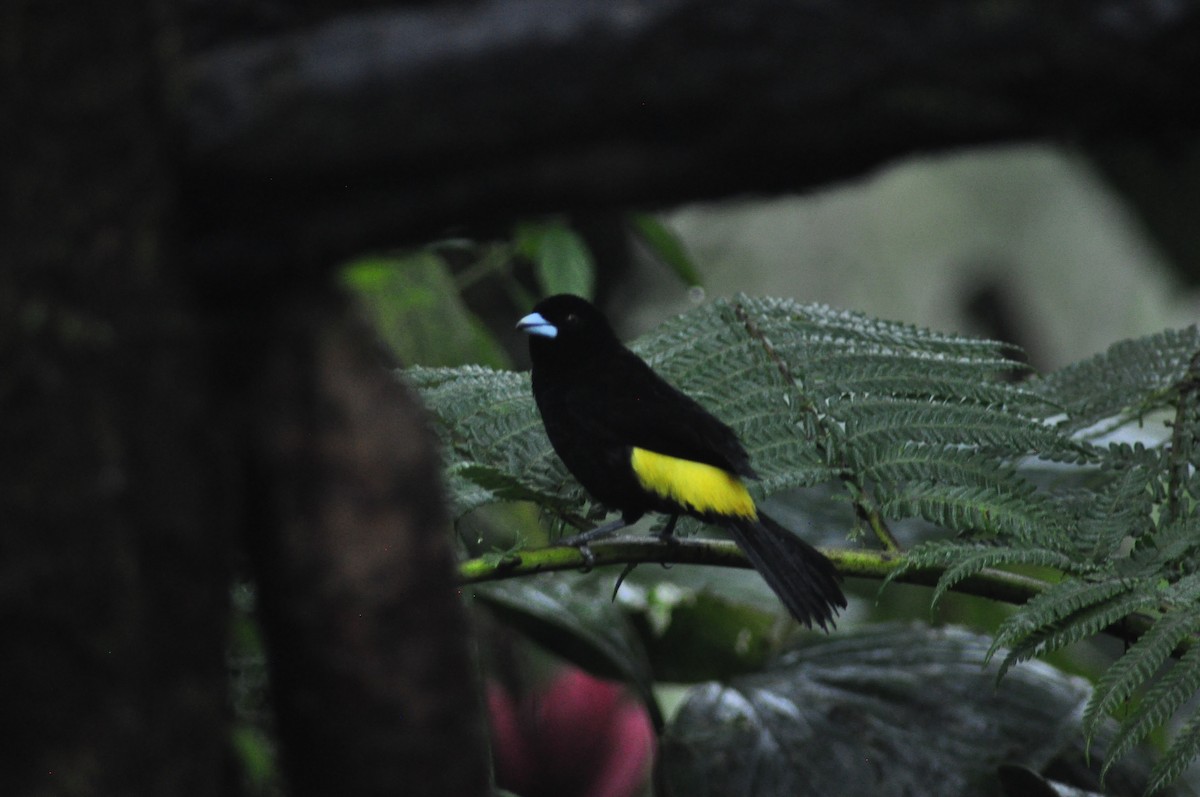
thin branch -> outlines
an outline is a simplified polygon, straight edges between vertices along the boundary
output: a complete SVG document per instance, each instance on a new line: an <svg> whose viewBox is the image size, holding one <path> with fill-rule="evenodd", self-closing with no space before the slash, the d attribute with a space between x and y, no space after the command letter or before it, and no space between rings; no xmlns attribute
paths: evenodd
<svg viewBox="0 0 1200 797"><path fill-rule="evenodd" d="M668 543L651 536L618 536L590 546L593 567L635 564L683 564L717 566L751 569L750 563L732 541L696 538L678 538ZM538 573L588 569L588 562L577 548L566 546L552 546L502 555L489 555L465 561L459 564L459 580L464 585L533 575ZM955 583L950 592L1021 605L1053 585L1049 582L1016 573L990 568ZM832 560L841 576L882 581L898 571L904 562L904 557L891 552L860 549L824 548L821 552ZM1128 643L1134 642L1149 629L1154 619L1144 614L1133 614L1105 629L1106 633ZM893 582L933 587L943 571L931 568L904 572L892 578ZM1192 645L1185 642L1174 652L1178 657Z"/></svg>
<svg viewBox="0 0 1200 797"><path fill-rule="evenodd" d="M1194 462L1196 441L1192 437L1193 420L1200 411L1200 350L1193 355L1185 378L1173 388L1177 391L1177 403L1168 458L1169 475L1167 501L1167 515L1170 520L1180 519L1185 489Z"/></svg>

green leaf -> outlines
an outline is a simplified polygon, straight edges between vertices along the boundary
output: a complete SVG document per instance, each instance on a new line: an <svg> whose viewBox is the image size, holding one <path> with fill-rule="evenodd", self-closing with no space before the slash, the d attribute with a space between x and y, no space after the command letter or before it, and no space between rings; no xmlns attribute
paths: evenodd
<svg viewBox="0 0 1200 797"><path fill-rule="evenodd" d="M1065 367L1031 383L1030 387L1066 409L1066 415L1059 422L1067 430L1081 430L1105 420L1130 420L1144 415L1151 410L1170 406L1174 396L1174 388L1186 375L1190 360L1200 348L1200 328L1194 325L1185 329L1169 330L1142 338L1115 343L1105 353Z"/></svg>
<svg viewBox="0 0 1200 797"><path fill-rule="evenodd" d="M474 585L475 598L490 607L497 616L551 651L595 675L625 681L634 687L651 712L657 724L661 724L661 714L652 690L653 680L648 658L637 633L626 616L609 598L610 582L594 574L584 575L556 574Z"/></svg>
<svg viewBox="0 0 1200 797"><path fill-rule="evenodd" d="M1078 569L1078 563L1061 553L1043 548L1012 548L995 544L934 541L920 545L906 555L904 571L928 567L936 563L945 568L934 591L931 603L936 605L946 592L962 581L986 569L1004 565L1024 565L1059 569L1068 572Z"/></svg>
<svg viewBox="0 0 1200 797"><path fill-rule="evenodd" d="M580 507L585 501L581 488L569 476L552 449L533 401L528 374L496 371L476 366L453 369L412 368L402 372L420 392L427 407L435 414L445 450L447 480L455 519L487 503L512 499L536 499L544 505Z"/></svg>
<svg viewBox="0 0 1200 797"><path fill-rule="evenodd" d="M1156 680L1134 711L1120 723L1120 728L1108 752L1103 771L1107 771L1118 760L1129 753L1155 729L1169 720L1200 687L1200 646L1192 646L1163 676Z"/></svg>
<svg viewBox="0 0 1200 797"><path fill-rule="evenodd" d="M419 251L407 256L367 258L348 264L342 272L342 282L361 302L378 334L405 365L450 366L474 363L503 367L509 364L507 355L485 326L469 311L459 295L452 276L444 260L433 252Z"/></svg>
<svg viewBox="0 0 1200 797"><path fill-rule="evenodd" d="M921 482L880 490L879 508L885 517L895 519L919 517L951 530L989 537L996 535L1020 538L1034 538L1039 532L1042 524L1052 524L1055 519L1041 511L1042 507L1027 498L1011 495L992 488L948 485L930 482Z"/></svg>
<svg viewBox="0 0 1200 797"><path fill-rule="evenodd" d="M595 283L595 267L591 253L581 236L564 223L531 223L518 226L515 236L517 250L532 261L538 282L544 295L567 293L590 299L593 295Z"/></svg>
<svg viewBox="0 0 1200 797"><path fill-rule="evenodd" d="M1100 602L1090 604L1052 624L1048 624L1024 636L1009 653L1001 667L1001 675L1016 662L1038 655L1046 655L1083 639L1097 635L1110 626L1136 612L1152 609L1157 601L1153 589L1137 589L1139 585L1135 583L1129 586L1128 592L1115 595Z"/></svg>
<svg viewBox="0 0 1200 797"><path fill-rule="evenodd" d="M778 601L768 589L758 590L761 580L750 571L719 570L712 568L674 568L642 567L627 578L620 599L640 631L657 679L674 683L688 683L711 679L722 679L761 668L780 645L782 633L791 627L779 622Z"/></svg>
<svg viewBox="0 0 1200 797"><path fill-rule="evenodd" d="M1186 638L1200 630L1200 616L1186 608L1180 608L1165 615L1157 620L1146 634L1132 644L1126 651L1099 679L1084 716L1084 731L1090 735L1094 734L1102 720L1124 703L1132 698L1136 691L1150 680L1169 659L1178 644Z"/></svg>
<svg viewBox="0 0 1200 797"><path fill-rule="evenodd" d="M988 639L956 629L933 630L915 626L887 626L855 632L842 632L791 651L765 672L692 688L663 737L661 765L669 793L701 797L720 795L919 795L934 797L992 793L997 765L1018 762L1040 771L1065 745L1077 728L1078 714L1089 692L1085 683L1041 664L1013 674L996 689L993 674L980 666Z"/></svg>
<svg viewBox="0 0 1200 797"><path fill-rule="evenodd" d="M1137 584L1114 578L1105 580L1067 580L1052 586L1029 601L1005 621L998 630L993 645L993 651L1008 645L1018 650L1028 638L1055 627L1057 623L1094 606L1103 605L1114 599L1134 592ZM1011 652L1008 658L1016 660Z"/></svg>
<svg viewBox="0 0 1200 797"><path fill-rule="evenodd" d="M633 214L629 220L635 233L656 257L673 271L679 279L689 286L701 286L703 283L698 270L683 242L673 231L654 216L647 214Z"/></svg>
<svg viewBox="0 0 1200 797"><path fill-rule="evenodd" d="M1193 714L1172 740L1167 750L1153 765L1150 781L1145 790L1147 794L1153 794L1168 786L1187 770L1200 753L1200 715Z"/></svg>

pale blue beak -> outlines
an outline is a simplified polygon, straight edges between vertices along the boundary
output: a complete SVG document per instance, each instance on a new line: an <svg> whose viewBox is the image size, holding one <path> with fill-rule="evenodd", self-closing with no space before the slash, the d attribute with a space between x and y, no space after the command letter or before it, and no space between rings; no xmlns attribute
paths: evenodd
<svg viewBox="0 0 1200 797"><path fill-rule="evenodd" d="M525 316L517 322L516 328L529 334L554 339L558 333L558 328L545 319L541 314L535 312Z"/></svg>

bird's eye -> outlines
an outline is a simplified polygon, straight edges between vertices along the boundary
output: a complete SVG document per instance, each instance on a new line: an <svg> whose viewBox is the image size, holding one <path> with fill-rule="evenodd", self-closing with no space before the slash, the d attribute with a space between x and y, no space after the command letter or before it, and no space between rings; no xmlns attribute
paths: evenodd
<svg viewBox="0 0 1200 797"><path fill-rule="evenodd" d="M577 320L577 315L574 313L569 313L566 317L565 321L568 323L575 323Z"/></svg>

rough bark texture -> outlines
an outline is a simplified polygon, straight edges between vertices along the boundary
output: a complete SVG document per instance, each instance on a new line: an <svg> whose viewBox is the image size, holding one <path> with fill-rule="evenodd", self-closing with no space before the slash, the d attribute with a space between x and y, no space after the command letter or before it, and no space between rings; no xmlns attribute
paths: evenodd
<svg viewBox="0 0 1200 797"><path fill-rule="evenodd" d="M0 47L4 108L0 110L0 171L4 196L0 217L0 684L0 714L9 730L0 757L0 794L216 795L226 792L225 640L230 527L221 492L220 428L215 425L196 315L181 296L179 243L172 233L175 209L172 128L161 104L162 45L170 33L157 25L154 2L122 0L103 4L54 2L8 4L0 14Z"/></svg>
<svg viewBox="0 0 1200 797"><path fill-rule="evenodd" d="M1200 72L1200 3L1187 0L1148 4L1140 0L1041 2L1034 0L928 0L899 4L885 0L754 0L733 5L713 0L582 1L486 0L474 3L399 5L298 28L276 26L268 36L213 45L190 58L187 128L204 247L250 262L279 241L302 241L304 254L342 253L355 246L442 234L455 226L539 211L661 204L748 192L795 191L854 176L896 157L972 144L1038 137L1079 140L1136 138L1161 142L1196 135L1200 120L1193 75ZM231 200L228 181L236 175L241 189Z"/></svg>
<svg viewBox="0 0 1200 797"><path fill-rule="evenodd" d="M364 342L368 338L347 319L341 302L328 294L284 301L265 319L262 370L256 389L255 554L272 653L272 680L292 792L297 795L481 795L487 793L489 773L479 691L466 635L464 610L454 574L435 439L412 395L404 390Z"/></svg>
<svg viewBox="0 0 1200 797"><path fill-rule="evenodd" d="M358 357L336 299L316 303L322 312L300 312L282 293L281 286L333 297L326 280L299 273L279 284L251 277L217 286L189 271L198 261L182 259L189 219L176 217L180 149L171 104L177 71L169 57L177 35L164 4L128 1L91 6L72 3L9 4L0 13L0 62L4 69L0 173L4 173L0 286L0 660L0 710L12 732L0 758L0 794L228 795L237 785L230 762L225 655L235 528L245 528L263 555L258 560L289 777L300 794L485 794L487 763L463 613L456 594L431 440L413 404L380 363ZM246 461L258 462L254 484L242 484Z"/></svg>

